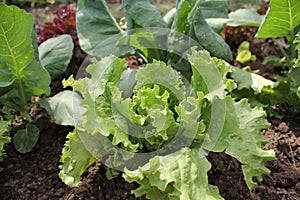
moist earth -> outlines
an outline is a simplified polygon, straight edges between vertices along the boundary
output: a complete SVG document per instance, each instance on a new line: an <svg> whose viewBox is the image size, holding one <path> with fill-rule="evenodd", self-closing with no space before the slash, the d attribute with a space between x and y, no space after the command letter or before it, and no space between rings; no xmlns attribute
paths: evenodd
<svg viewBox="0 0 300 200"><path fill-rule="evenodd" d="M130 191L138 187L138 185L133 183L128 183L122 178L121 173L116 179L108 180L105 175L106 169L100 162L96 162L86 170L82 177L83 184L76 188L69 188L58 177L61 152L66 139L66 135L74 128L59 126L53 123L49 117L43 109L38 108L35 114L34 119L41 132L38 143L30 153L24 155L17 152L12 143L6 146L7 158L0 165L0 199L7 200L44 200L48 199L55 200L123 200L146 199L145 197L136 198ZM263 181L258 184L257 188L250 193L244 181L240 163L235 159L223 153L209 153L208 158L212 165L211 169L208 173L209 183L218 186L221 195L227 200L300 200L300 124L299 115L296 115L292 118L284 118L280 119L268 118L271 127L264 132L264 136L268 142L265 144L264 149L271 149L275 151L277 160L267 162L266 167L270 169L271 173L263 176ZM236 30L240 35L231 37L227 32L226 42L230 45L235 56L239 44L243 41L249 41L251 45L249 50L258 57L256 61L243 64L233 61L232 64L240 68L247 66L256 71L265 77L271 79L278 75L282 75L282 69L273 67L272 63L265 65L262 64L263 58L269 55L281 56L279 51L272 41L268 40L257 39L253 37L257 28L250 27L246 27L242 30ZM51 89L56 93L62 89L60 82L62 77L52 82ZM25 124L14 124L11 134L13 134Z"/></svg>
<svg viewBox="0 0 300 200"><path fill-rule="evenodd" d="M59 160L67 132L72 131L73 127L65 127L56 125L46 116L41 116L35 121L41 131L40 139L32 152L24 155L18 153L11 143L5 148L8 156L0 165L3 170L0 173L0 199L7 200L17 199L24 200L34 199L41 200L51 199L78 200L90 199L107 200L122 200L145 199L145 197L137 198L130 192L139 185L125 182L120 175L116 178L111 180L107 179L105 173L105 167L98 162L95 163L86 170L82 177L83 184L76 188L69 188L58 178L59 168ZM265 138L269 141L264 148L274 150L276 154L277 160L273 161L269 161L265 164L271 171L270 175L264 175L263 180L254 191L250 194L244 181L240 163L235 159L223 153L209 153L208 158L212 164L212 168L208 173L209 179L209 183L218 186L221 195L226 199L230 200L234 199L239 200L251 199L260 200L300 200L300 132L299 121L292 119L269 119L271 126L264 134Z"/></svg>

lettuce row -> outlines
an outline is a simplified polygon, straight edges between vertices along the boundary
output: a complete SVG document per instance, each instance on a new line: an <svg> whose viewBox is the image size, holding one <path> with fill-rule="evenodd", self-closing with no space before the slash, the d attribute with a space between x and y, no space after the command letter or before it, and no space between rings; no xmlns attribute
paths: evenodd
<svg viewBox="0 0 300 200"><path fill-rule="evenodd" d="M256 108L251 108L246 99L236 102L231 96L226 96L225 89L230 90L235 86L227 85L226 74L232 70L224 62L210 57L208 52L192 50L192 54L188 58L194 71L191 85L184 81L182 76L169 66L162 62L155 61L135 71L124 67L125 61L114 56L110 56L94 62L86 70L93 76L76 80L72 77L64 82L65 86L72 86L74 91L79 92L83 98L80 104L86 110L81 118L81 123L75 124L75 131L69 134L69 139L63 151L60 176L69 186L76 186L80 184L80 176L87 167L96 159L101 159L103 163L112 168L123 170L126 166L124 175L125 179L131 182L135 181L142 185L134 193L138 196L146 194L148 198L157 199L172 199L222 199L218 193L217 188L208 184L207 175L210 165L204 156L206 149L218 152L223 151L236 158L242 163L246 182L250 190L257 186L252 178L256 177L260 182L262 173L269 173L268 169L264 165L264 161L275 159L274 152L261 150L261 146L264 141L260 131L268 127L264 110ZM209 134L211 127L220 132L218 139ZM121 83L134 88L131 92L127 91ZM214 121L216 114L222 118L218 121ZM161 152L155 155L155 151Z"/></svg>

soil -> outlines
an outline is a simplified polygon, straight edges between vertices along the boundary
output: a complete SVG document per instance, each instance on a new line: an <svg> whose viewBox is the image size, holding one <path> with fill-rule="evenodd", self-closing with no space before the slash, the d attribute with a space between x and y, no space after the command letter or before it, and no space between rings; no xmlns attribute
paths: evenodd
<svg viewBox="0 0 300 200"><path fill-rule="evenodd" d="M115 179L109 181L105 175L105 167L97 162L87 169L82 178L83 183L80 187L74 188L67 187L58 177L60 156L67 133L74 128L59 126L52 122L43 110L36 119L36 123L41 131L41 133L38 143L31 153L23 155L17 152L12 144L7 145L6 150L8 156L0 165L3 170L0 174L0 199L7 200L17 199L24 200L35 199L40 200L47 199L82 200L86 199L109 200L122 200L147 199L143 197L137 198L129 192L138 186L137 185L125 182L120 175ZM296 200L300 199L300 131L299 122L292 119L286 119L282 120L274 119L269 119L271 126L264 134L265 138L270 142L265 146L265 149L273 149L276 154L277 160L267 162L266 165L271 171L270 175L264 175L263 180L253 192L252 197L244 181L240 163L235 159L223 153L210 153L208 159L212 163L212 167L208 174L210 184L218 186L220 193L225 199L232 200L232 199L241 200L251 199L256 200ZM16 131L17 127L12 130Z"/></svg>
<svg viewBox="0 0 300 200"><path fill-rule="evenodd" d="M146 197L136 198L130 191L138 186L135 184L125 182L120 174L116 179L108 180L105 175L105 167L98 162L95 163L86 170L82 177L83 184L76 188L69 188L58 178L61 151L65 142L66 135L74 128L55 125L43 109L38 108L34 115L34 119L41 132L39 140L34 149L29 153L24 155L17 152L12 143L6 146L6 151L8 156L0 165L0 169L4 169L0 172L0 199L7 200L82 200L88 199L107 200L123 200L146 199ZM209 179L209 183L218 186L221 195L227 200L300 200L300 121L296 118L285 118L281 119L269 118L271 126L263 133L268 143L263 147L266 149L271 149L275 151L277 160L267 162L266 167L270 169L272 173L263 176L263 181L259 183L257 188L250 193L244 181L240 163L235 159L223 153L209 153L208 158L212 164L212 168L208 173ZM239 40L227 38L227 41L231 46L236 47L233 51L236 55L236 48L242 41L247 40L251 42L251 52L258 57L257 61L248 63L242 65L235 61L231 63L238 67L243 67L249 65L252 70L256 70L265 77L273 79L277 75L282 73L280 69L276 69L270 65L262 65L263 58L267 55L275 55L280 56L280 52L272 42L253 38L253 30L250 30L252 33L251 37L245 36ZM61 90L61 85L52 84L52 91ZM16 124L10 133L13 135L20 126Z"/></svg>

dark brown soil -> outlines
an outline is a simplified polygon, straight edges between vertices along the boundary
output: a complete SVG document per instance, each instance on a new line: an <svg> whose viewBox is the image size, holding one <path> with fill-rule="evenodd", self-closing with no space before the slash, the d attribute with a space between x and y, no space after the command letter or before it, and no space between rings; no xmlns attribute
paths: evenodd
<svg viewBox="0 0 300 200"><path fill-rule="evenodd" d="M43 113L37 117L36 123L41 131L41 134L38 143L30 153L23 155L17 152L12 144L6 145L6 151L8 156L0 165L0 167L4 169L0 173L0 199L7 200L44 200L49 199L53 200L64 199L72 200L81 199L96 199L100 200L109 199L113 200L124 199L137 199L129 192L137 186L126 182L120 177L112 180L107 180L104 167L100 163L96 163L87 170L83 176L83 184L77 188L69 188L58 178L59 168L58 169L61 151L65 142L65 138L69 131L72 131L73 127L65 127L56 125L50 122L49 118Z"/></svg>
<svg viewBox="0 0 300 200"><path fill-rule="evenodd" d="M229 200L234 199L275 200L300 200L300 158L299 160L300 152L300 137L299 125L297 125L295 121L291 120L286 121L282 120L270 119L272 125L264 134L269 141L265 148L274 150L276 154L277 160L267 162L266 165L271 171L270 175L264 175L262 183L252 192L252 197L249 192L244 181L240 164L238 161L223 153L212 153L208 156L213 166L209 173L209 179L210 183L218 186L222 196Z"/></svg>
<svg viewBox="0 0 300 200"><path fill-rule="evenodd" d="M3 170L0 174L0 199L7 200L15 199L26 200L36 199L40 200L45 199L56 199L77 200L75 199L121 200L136 199L129 191L133 189L138 185L125 182L121 176L112 180L108 180L105 175L105 168L98 162L91 166L84 174L82 178L83 184L77 188L69 188L61 182L58 176L59 169L58 168L61 151L64 143L66 134L73 128L58 126L50 122L47 117L43 116L38 118L36 123L42 132L37 145L31 153L24 155L19 154L14 148L12 144L8 145L6 149L8 156L0 165ZM274 150L278 159L274 161L267 162L266 165L271 171L271 175L265 175L264 179L254 191L251 196L244 181L240 163L236 160L222 153L210 153L208 157L212 164L212 169L208 172L210 184L218 185L221 194L224 198L230 200L234 199L239 200L251 199L258 200L296 200L300 199L300 131L299 122L291 119L285 120L269 119L272 125L264 134L266 138L270 141L264 148Z"/></svg>
<svg viewBox="0 0 300 200"><path fill-rule="evenodd" d="M35 119L41 133L39 140L33 151L25 155L18 153L12 144L6 145L6 151L8 156L0 165L3 169L0 173L0 199L7 200L59 200L90 200L94 199L101 200L130 200L137 199L129 191L137 187L137 185L125 182L120 176L112 180L108 180L105 175L105 168L101 164L97 162L88 169L82 177L83 184L77 188L69 188L58 178L59 168L59 161L65 138L69 131L72 131L73 127L64 127L54 124L45 113L43 110L36 114ZM269 120L271 127L265 131L264 136L269 142L264 148L274 150L278 160L266 162L266 165L271 171L270 175L265 175L263 180L251 194L246 186L241 169L241 164L233 158L223 153L210 153L208 158L212 164L212 168L208 174L210 184L218 186L221 195L227 200L300 200L300 120L287 118L280 120L271 118ZM258 57L257 61L242 65L237 62L231 63L238 67L242 67L249 65L254 70L259 70L259 73L268 78L274 79L275 75L281 74L281 69L274 69L271 64L266 66L262 65L263 58L267 55L280 55L280 53L272 41L267 41L253 38L253 31L247 29L244 36L240 38L226 38L231 47L236 47L243 41L247 40L251 42L251 52ZM61 90L61 85L57 81L52 83L52 91ZM19 127L15 127L12 131L12 133ZM252 32L249 36L246 32ZM232 50L236 54L236 48Z"/></svg>

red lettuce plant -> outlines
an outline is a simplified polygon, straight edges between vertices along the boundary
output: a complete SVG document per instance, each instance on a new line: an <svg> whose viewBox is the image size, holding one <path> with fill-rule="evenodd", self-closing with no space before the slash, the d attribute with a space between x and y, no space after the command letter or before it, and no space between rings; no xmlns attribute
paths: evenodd
<svg viewBox="0 0 300 200"><path fill-rule="evenodd" d="M48 39L59 36L64 34L68 34L72 37L75 44L78 44L78 39L76 29L75 11L71 8L65 7L54 11L53 13L55 16L53 22L47 22L44 27L38 24L37 23L36 27L38 35L38 43L40 44Z"/></svg>

